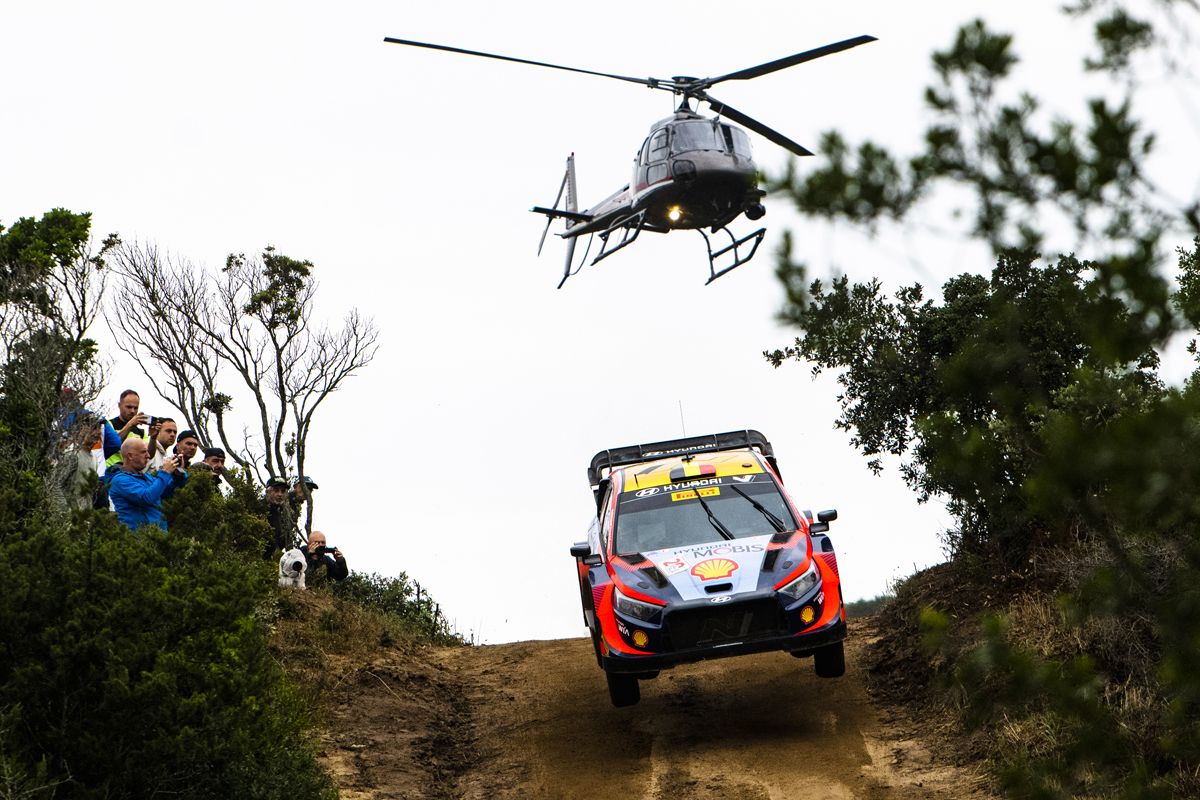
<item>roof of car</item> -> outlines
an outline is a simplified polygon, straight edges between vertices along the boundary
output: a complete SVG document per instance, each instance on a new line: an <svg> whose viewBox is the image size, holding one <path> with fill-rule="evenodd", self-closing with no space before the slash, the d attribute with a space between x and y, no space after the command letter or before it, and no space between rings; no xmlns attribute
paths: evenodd
<svg viewBox="0 0 1200 800"><path fill-rule="evenodd" d="M748 448L736 450L666 458L651 462L633 465L618 469L624 476L624 491L633 491L706 478L720 478L738 475L759 474L765 471L758 454Z"/></svg>
<svg viewBox="0 0 1200 800"><path fill-rule="evenodd" d="M738 431L621 447L600 451L592 458L588 471L589 484L595 487L614 469L631 465L656 463L674 456L697 456L701 454L739 450L750 447L761 453L775 466L773 449L764 435L757 431L750 429Z"/></svg>

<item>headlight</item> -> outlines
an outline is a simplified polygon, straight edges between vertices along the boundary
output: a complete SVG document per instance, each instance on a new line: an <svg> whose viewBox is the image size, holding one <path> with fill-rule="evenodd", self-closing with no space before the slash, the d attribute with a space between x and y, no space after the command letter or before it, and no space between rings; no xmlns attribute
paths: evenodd
<svg viewBox="0 0 1200 800"><path fill-rule="evenodd" d="M818 584L820 580L820 574L815 559L813 559L808 570L796 579L777 590L795 599L800 599Z"/></svg>
<svg viewBox="0 0 1200 800"><path fill-rule="evenodd" d="M628 598L614 587L614 605L617 611L624 615L648 622L659 614L661 607Z"/></svg>

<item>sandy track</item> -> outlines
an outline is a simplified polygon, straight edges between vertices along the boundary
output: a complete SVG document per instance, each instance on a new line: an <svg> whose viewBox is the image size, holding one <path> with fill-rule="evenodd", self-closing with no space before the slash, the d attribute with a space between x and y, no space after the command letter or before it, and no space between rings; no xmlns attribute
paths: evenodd
<svg viewBox="0 0 1200 800"><path fill-rule="evenodd" d="M563 798L797 800L956 798L982 796L976 772L941 764L895 712L879 712L869 701L856 657L866 638L851 629L845 678L824 681L813 674L811 661L777 653L717 660L674 668L642 684L642 703L630 708L614 709L586 638L431 651L423 662L398 664L385 661L347 671L334 702L338 709L326 739L326 759L346 798Z"/></svg>

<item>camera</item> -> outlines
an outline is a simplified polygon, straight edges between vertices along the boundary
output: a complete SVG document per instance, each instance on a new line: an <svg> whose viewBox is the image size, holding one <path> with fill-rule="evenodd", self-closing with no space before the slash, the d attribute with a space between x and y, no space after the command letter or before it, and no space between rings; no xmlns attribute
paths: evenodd
<svg viewBox="0 0 1200 800"><path fill-rule="evenodd" d="M316 553L321 554L328 553L332 555L337 548L333 546L323 545L316 548Z"/></svg>

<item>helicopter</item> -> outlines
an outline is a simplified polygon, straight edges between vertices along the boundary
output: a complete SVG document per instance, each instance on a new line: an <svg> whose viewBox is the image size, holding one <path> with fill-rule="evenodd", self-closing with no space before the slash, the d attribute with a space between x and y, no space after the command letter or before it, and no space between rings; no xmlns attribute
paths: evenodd
<svg viewBox="0 0 1200 800"><path fill-rule="evenodd" d="M519 63L613 79L670 92L681 100L672 115L654 123L635 157L631 181L592 207L579 210L573 153L569 156L556 199L550 207L534 206L531 211L548 217L538 248L539 256L552 223L558 218L565 221L565 231L557 235L567 240L565 267L558 289L585 265L596 235L601 243L593 265L633 243L641 232L667 233L677 229L698 231L706 242L710 271L706 285L752 259L767 231L764 227L738 238L727 227L742 214L754 222L765 214L749 137L735 122L798 156L812 156L812 152L775 130L707 94L710 87L725 81L752 79L877 40L875 36L861 35L716 77L704 78L677 76L667 79L632 77L423 42L385 37L384 42ZM578 267L573 269L575 245L586 233L590 240ZM707 103L716 116L706 117L693 110L691 101ZM710 234L726 234L730 242L714 249Z"/></svg>

